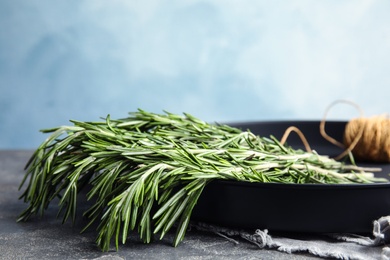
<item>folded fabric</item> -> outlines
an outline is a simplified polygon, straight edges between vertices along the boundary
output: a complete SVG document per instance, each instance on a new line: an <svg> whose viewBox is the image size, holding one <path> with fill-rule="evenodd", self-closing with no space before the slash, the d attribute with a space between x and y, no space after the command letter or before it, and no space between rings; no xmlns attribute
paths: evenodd
<svg viewBox="0 0 390 260"><path fill-rule="evenodd" d="M239 230L212 225L204 223L192 223L191 226L199 230L210 232L214 233L234 243L239 243L238 239L242 239L256 245L261 249L270 249L292 254L293 253L307 253L319 257L341 259L372 260L376 259L390 260L390 248L385 245L390 241L390 216L385 216L373 222L373 232L372 237L368 237L355 234L281 234L277 233L271 236L266 228L263 230L257 229L253 234L246 230Z"/></svg>

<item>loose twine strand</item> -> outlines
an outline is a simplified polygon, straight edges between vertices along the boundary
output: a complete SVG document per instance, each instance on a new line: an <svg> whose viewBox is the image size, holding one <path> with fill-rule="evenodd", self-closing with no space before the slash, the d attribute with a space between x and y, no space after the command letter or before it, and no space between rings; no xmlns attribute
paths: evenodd
<svg viewBox="0 0 390 260"><path fill-rule="evenodd" d="M351 153L357 158L365 161L382 162L390 162L390 118L385 115L374 116L370 118L364 117L362 109L356 104L347 100L336 100L329 105L326 109L323 118L320 123L319 130L323 138L344 150L341 154L335 157L334 159L338 160ZM338 141L326 133L325 127L328 114L331 108L340 103L345 103L355 107L359 112L359 117L351 120L347 123L344 131L343 142ZM296 126L289 126L281 139L281 143L284 144L291 133L292 132L297 133L308 152L312 151L308 142L303 133Z"/></svg>
<svg viewBox="0 0 390 260"><path fill-rule="evenodd" d="M358 132L353 132L354 136L350 131L347 131L347 126L344 132L344 137L348 135L350 141L348 144L339 142L335 139L327 134L325 130L325 127L327 116L331 108L340 103L345 103L355 107L359 112L359 119L363 119L364 114L362 110L358 105L353 102L346 100L336 100L329 105L326 109L323 118L320 123L320 132L323 137L328 141L333 144L345 150L342 153L334 158L334 159L338 160L351 153L356 146L359 141L360 141L364 131L364 125L354 124L354 128ZM350 123L348 121L347 125Z"/></svg>
<svg viewBox="0 0 390 260"><path fill-rule="evenodd" d="M312 150L306 138L300 129L295 126L289 126L284 133L282 138L281 138L280 142L282 145L286 142L288 138L291 133L291 132L295 132L298 135L302 142L307 152L311 152Z"/></svg>

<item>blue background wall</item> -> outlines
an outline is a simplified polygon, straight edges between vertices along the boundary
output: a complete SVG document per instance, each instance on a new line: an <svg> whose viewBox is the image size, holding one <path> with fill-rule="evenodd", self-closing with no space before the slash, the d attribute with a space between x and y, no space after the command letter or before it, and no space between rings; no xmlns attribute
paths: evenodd
<svg viewBox="0 0 390 260"><path fill-rule="evenodd" d="M38 1L0 0L0 148L34 148L46 138L38 129L67 124L69 119L96 120L109 114L113 117L122 117L139 108L155 112L166 110L176 113L188 112L207 121L230 121L300 119L321 119L326 107L337 98L349 99L360 105L367 115L390 113L389 97L390 91L390 1L351 0L317 1L233 1L229 0L213 1L155 1L96 0L92 1L74 0L60 1L44 0ZM329 118L347 119L358 114L354 109L343 106L334 109Z"/></svg>

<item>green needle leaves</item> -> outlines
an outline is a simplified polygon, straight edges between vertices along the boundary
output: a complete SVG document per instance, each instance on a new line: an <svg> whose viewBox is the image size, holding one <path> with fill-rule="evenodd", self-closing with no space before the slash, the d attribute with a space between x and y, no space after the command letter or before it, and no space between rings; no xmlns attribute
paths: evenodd
<svg viewBox="0 0 390 260"><path fill-rule="evenodd" d="M54 199L58 198L60 208L58 214L63 214L63 221L75 220L78 205L77 196L83 190L90 206L83 214L89 221L83 231L97 223L97 245L104 251L108 251L113 240L117 249L120 243L126 243L128 232L133 230L139 233L141 239L146 243L150 243L156 234L160 234L160 239L175 226L177 230L173 245L177 245L183 240L194 208L206 185L213 180L225 180L255 182L301 183L364 183L384 180L376 178L355 165L347 165L317 154L296 150L282 144L274 137L259 137L250 132L224 125L208 124L188 114L178 115L167 112L161 115L139 110L126 118L114 120L109 117L99 122L83 122L72 120L73 126L63 126L42 131L51 134L36 150L26 165L26 174L20 187L27 186L21 197L29 205L17 221L25 221L35 214L44 214L45 210Z"/></svg>

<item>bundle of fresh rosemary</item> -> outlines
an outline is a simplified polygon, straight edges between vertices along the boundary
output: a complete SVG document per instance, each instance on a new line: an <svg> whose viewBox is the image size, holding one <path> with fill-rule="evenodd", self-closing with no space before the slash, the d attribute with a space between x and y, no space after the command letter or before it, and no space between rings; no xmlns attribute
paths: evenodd
<svg viewBox="0 0 390 260"><path fill-rule="evenodd" d="M188 114L180 115L166 113L161 115L139 110L123 119L111 120L108 115L105 121L97 122L71 121L73 125L44 130L43 133L52 133L49 138L40 145L27 164L25 177L20 187L27 181L27 186L21 197L30 204L17 221L24 221L34 214L42 214L52 200L58 197L60 209L64 222L70 218L74 221L76 215L77 195L83 188L88 190L85 194L92 204L83 214L90 221L84 230L94 223L98 223L97 245L103 250L107 252L114 237L117 250L120 238L124 244L129 231L137 229L142 240L147 243L151 241L153 234L159 233L161 238L169 231L174 224L178 224L174 242L175 246L183 239L194 207L203 189L210 181L218 179L253 182L302 183L362 183L384 181L354 165L348 165L315 153L296 150L281 144L277 139L257 136L249 131L244 131L224 125L208 124Z"/></svg>

